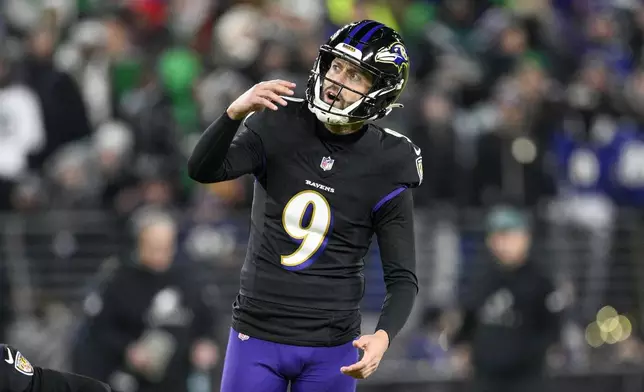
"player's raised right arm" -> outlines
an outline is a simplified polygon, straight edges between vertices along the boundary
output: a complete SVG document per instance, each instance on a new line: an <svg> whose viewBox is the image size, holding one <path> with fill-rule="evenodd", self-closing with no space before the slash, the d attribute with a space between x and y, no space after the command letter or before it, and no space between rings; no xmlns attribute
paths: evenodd
<svg viewBox="0 0 644 392"><path fill-rule="evenodd" d="M219 182L236 178L242 175L256 172L262 166L264 159L263 145L260 138L253 130L245 129L237 135L237 130L246 116L253 112L268 108L272 110L278 109L275 103L286 106L287 102L280 95L293 95L294 83L280 80L274 80L257 84L236 99L227 109L202 135L188 161L188 171L191 178L196 181L203 183Z"/></svg>

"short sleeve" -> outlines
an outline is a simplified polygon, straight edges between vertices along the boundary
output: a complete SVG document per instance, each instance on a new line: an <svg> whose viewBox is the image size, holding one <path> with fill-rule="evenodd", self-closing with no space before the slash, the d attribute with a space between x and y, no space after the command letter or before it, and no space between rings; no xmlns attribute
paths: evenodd
<svg viewBox="0 0 644 392"><path fill-rule="evenodd" d="M417 146L407 137L390 129L383 129L384 132L382 158L382 165L380 171L382 175L378 182L378 198L371 212L376 213L379 209L389 201L393 199L409 188L415 188L421 185L423 180L423 164L422 160L421 149Z"/></svg>
<svg viewBox="0 0 644 392"><path fill-rule="evenodd" d="M391 158L387 163L390 167L388 168L393 182L396 186L403 186L407 188L414 188L420 186L423 180L423 168L422 151L411 139L404 135L385 127L383 130L388 136L392 136L393 145L391 149Z"/></svg>

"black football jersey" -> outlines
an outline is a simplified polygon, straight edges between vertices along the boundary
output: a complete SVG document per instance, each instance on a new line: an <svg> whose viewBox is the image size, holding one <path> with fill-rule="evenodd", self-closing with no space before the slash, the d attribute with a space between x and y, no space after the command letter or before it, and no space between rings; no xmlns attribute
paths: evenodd
<svg viewBox="0 0 644 392"><path fill-rule="evenodd" d="M421 151L404 135L370 124L355 132L344 136L332 133L309 111L304 102L291 100L287 106L275 111L267 110L249 115L231 144L216 180L228 180L250 172L255 176L250 238L246 258L241 273L240 293L233 308L233 326L237 331L256 337L288 344L307 345L333 345L347 342L358 335L360 327L359 305L364 293L363 258L369 249L381 208L408 189L420 185L423 176ZM399 257L415 258L413 249L400 249ZM415 283L412 259L410 268L403 272ZM412 227L408 233L413 236L413 222L394 222ZM404 237L401 242L413 248L413 240Z"/></svg>

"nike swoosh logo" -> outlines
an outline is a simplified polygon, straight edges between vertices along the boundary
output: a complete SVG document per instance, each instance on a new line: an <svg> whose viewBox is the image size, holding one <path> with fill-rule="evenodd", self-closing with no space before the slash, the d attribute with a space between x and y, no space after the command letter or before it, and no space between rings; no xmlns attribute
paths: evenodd
<svg viewBox="0 0 644 392"><path fill-rule="evenodd" d="M6 347L6 348L8 355L8 359L5 359L5 362L9 363L7 364L12 364L14 363L14 359L12 353L8 347Z"/></svg>

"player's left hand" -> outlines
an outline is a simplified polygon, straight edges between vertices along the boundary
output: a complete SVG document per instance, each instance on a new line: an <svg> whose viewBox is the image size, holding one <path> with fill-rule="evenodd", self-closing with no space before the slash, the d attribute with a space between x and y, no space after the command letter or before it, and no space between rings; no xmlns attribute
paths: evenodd
<svg viewBox="0 0 644 392"><path fill-rule="evenodd" d="M381 360L389 346L389 338L387 333L383 330L379 330L375 333L370 335L363 335L353 342L353 346L360 349L364 352L362 359L353 365L341 367L341 372L346 375L359 379L364 379L370 376L378 367Z"/></svg>

